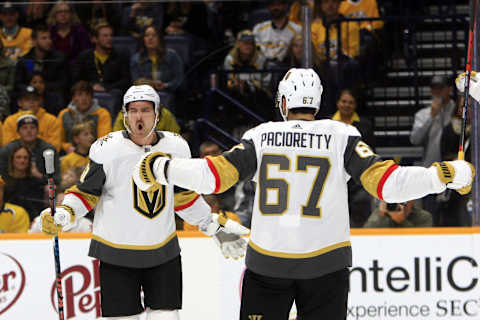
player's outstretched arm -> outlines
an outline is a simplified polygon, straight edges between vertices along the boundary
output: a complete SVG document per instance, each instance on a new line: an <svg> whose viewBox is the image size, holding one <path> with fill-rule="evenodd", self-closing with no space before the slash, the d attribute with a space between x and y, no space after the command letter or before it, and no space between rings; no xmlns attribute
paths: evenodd
<svg viewBox="0 0 480 320"><path fill-rule="evenodd" d="M350 136L345 155L345 168L351 177L359 183L373 196L381 200L392 203L398 203L421 198L429 194L441 193L447 188L454 189L463 194L470 192L475 170L471 164L463 160L449 161L434 163L430 168L426 168L418 166L399 166L392 160L382 160L379 156L375 154L371 148L362 141L360 137Z"/></svg>
<svg viewBox="0 0 480 320"><path fill-rule="evenodd" d="M480 102L480 75L478 72L472 71L470 77L470 83L469 94L478 102ZM457 89L461 92L463 93L465 88L465 84L466 72L464 72L457 77L455 81Z"/></svg>
<svg viewBox="0 0 480 320"><path fill-rule="evenodd" d="M470 192L475 171L473 165L466 161L462 160L457 160L453 161L436 162L430 168L416 167L396 167L386 179L380 191L383 199L388 202L402 202L423 197L429 194L441 193L447 188L455 190L461 194L466 194Z"/></svg>

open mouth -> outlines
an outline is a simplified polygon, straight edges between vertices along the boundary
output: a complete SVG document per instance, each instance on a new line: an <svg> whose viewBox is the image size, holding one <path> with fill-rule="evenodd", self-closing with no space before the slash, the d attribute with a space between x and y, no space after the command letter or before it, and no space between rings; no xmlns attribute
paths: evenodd
<svg viewBox="0 0 480 320"><path fill-rule="evenodd" d="M140 131L142 131L144 127L142 123L138 123L137 125L137 129Z"/></svg>

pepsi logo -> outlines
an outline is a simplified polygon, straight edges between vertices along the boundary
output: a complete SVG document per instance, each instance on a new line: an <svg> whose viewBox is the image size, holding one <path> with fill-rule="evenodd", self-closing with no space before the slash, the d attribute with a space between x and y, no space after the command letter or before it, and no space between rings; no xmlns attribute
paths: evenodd
<svg viewBox="0 0 480 320"><path fill-rule="evenodd" d="M17 302L23 291L25 286L25 273L22 266L15 258L8 254L0 252L0 315L6 312Z"/></svg>

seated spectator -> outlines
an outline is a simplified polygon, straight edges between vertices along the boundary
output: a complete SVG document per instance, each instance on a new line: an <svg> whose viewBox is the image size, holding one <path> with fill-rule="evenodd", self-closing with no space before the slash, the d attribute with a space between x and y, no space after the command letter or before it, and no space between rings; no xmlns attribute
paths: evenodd
<svg viewBox="0 0 480 320"><path fill-rule="evenodd" d="M183 74L184 66L182 60L174 50L165 47L165 45L162 34L154 27L147 27L143 35L139 52L135 53L130 60L130 70L132 78L135 81L140 78L152 79L153 87L158 91L162 91L173 92L180 84L183 79Z"/></svg>
<svg viewBox="0 0 480 320"><path fill-rule="evenodd" d="M66 1L57 1L57 2L50 11L47 19L47 23L50 29L52 39L55 50L62 52L65 56L69 64L72 64L81 52L92 47L88 33L81 23L81 22L71 6Z"/></svg>
<svg viewBox="0 0 480 320"><path fill-rule="evenodd" d="M122 24L124 30L125 30L132 36L136 38L141 38L145 31L149 27L153 27L158 30L161 30L163 23L163 8L161 4L148 2L144 0L136 0L132 5L124 8L124 12Z"/></svg>
<svg viewBox="0 0 480 320"><path fill-rule="evenodd" d="M40 104L44 107L47 112L53 115L57 115L61 109L65 106L64 100L64 93L48 91L47 92L44 78L41 72L33 72L28 80L28 84L33 87L37 90L41 98Z"/></svg>
<svg viewBox="0 0 480 320"><path fill-rule="evenodd" d="M62 158L61 163L61 171L63 175L67 170L73 168L82 168L86 166L89 162L89 151L91 146L95 140L95 133L92 126L92 124L89 120L89 122L83 122L75 124L71 130L71 134L75 151L68 154Z"/></svg>
<svg viewBox="0 0 480 320"><path fill-rule="evenodd" d="M96 26L92 39L95 45L94 49L90 49L83 52L79 55L73 69L73 78L75 82L82 80L92 83L94 92L107 92L115 98L116 111L120 110L121 104L121 99L126 88L130 83L130 77L128 57L115 49L112 45L113 35L113 29L108 24L100 24Z"/></svg>
<svg viewBox="0 0 480 320"><path fill-rule="evenodd" d="M42 24L46 24L48 13L50 9L51 5L45 3L41 0L29 0L29 4L24 8L24 14L25 26L33 29L38 25Z"/></svg>
<svg viewBox="0 0 480 320"><path fill-rule="evenodd" d="M321 59L330 61L331 65L339 70L333 74L338 74L336 82L338 88L353 88L363 83L362 77L361 66L355 58L358 58L360 54L360 28L356 22L342 22L340 25L340 42L338 38L339 33L337 29L337 24L328 25L333 21L344 18L339 12L340 0L316 0L315 5L314 20L311 27L312 39L315 49ZM327 44L327 29L329 42ZM339 43L341 43L341 50L339 50ZM327 60L327 49L329 54Z"/></svg>
<svg viewBox="0 0 480 320"><path fill-rule="evenodd" d="M32 48L31 36L32 30L28 28L23 27L18 24L19 16L18 7L13 6L11 2L4 2L0 10L0 20L2 24L2 27L0 31L0 38L3 44L5 56L14 61L16 61L21 56L27 53Z"/></svg>
<svg viewBox="0 0 480 320"><path fill-rule="evenodd" d="M89 121L92 123L94 130L93 138L96 139L104 136L112 131L112 122L110 114L108 110L100 106L97 99L93 98L93 88L87 81L78 81L72 88L72 100L68 106L68 107L59 112L58 119L60 127L60 133L61 147L67 154L77 150L73 144L72 130L74 125L78 123Z"/></svg>
<svg viewBox="0 0 480 320"><path fill-rule="evenodd" d="M71 228L65 232L76 233L87 233L92 232L93 225L91 221L85 217L76 217L75 221ZM32 222L30 229L27 231L30 233L42 233L41 222L41 216L37 216ZM56 195L56 204L59 205L63 202L64 194L65 189L61 187L58 191Z"/></svg>
<svg viewBox="0 0 480 320"><path fill-rule="evenodd" d="M68 77L66 60L64 55L60 52L52 49L52 42L50 32L46 25L37 25L33 30L32 34L33 48L27 54L20 58L16 66L15 80L17 89L29 84L28 83L34 72L42 74L47 92L56 93L62 98L68 84Z"/></svg>
<svg viewBox="0 0 480 320"><path fill-rule="evenodd" d="M170 110L163 106L163 102L161 101L160 113L156 129L162 131L169 131L177 133L180 133L180 127L177 122L175 117ZM113 127L113 131L127 130L126 129L124 120L124 116L122 110L118 114ZM151 79L140 78L135 81L135 85L140 85L144 84L149 85L153 87L153 83Z"/></svg>
<svg viewBox="0 0 480 320"><path fill-rule="evenodd" d="M302 25L302 11L301 9L303 0L294 0L290 7L289 14L289 20L299 25ZM308 6L310 6L313 11L314 5L314 0L307 0L306 2Z"/></svg>
<svg viewBox="0 0 480 320"><path fill-rule="evenodd" d="M31 158L31 154L27 147L17 144L7 151L8 155L8 171L2 175L6 184L5 187L4 198L13 204L19 205L27 210L31 222L44 209L46 204L44 200L45 185L42 174L39 171ZM2 155L2 161L4 160Z"/></svg>
<svg viewBox="0 0 480 320"><path fill-rule="evenodd" d="M23 233L27 232L30 225L30 219L28 214L26 210L19 206L12 204L4 202L4 194L5 184L4 180L0 176L0 233Z"/></svg>
<svg viewBox="0 0 480 320"><path fill-rule="evenodd" d="M25 86L20 92L18 103L20 110L14 114L11 115L6 118L3 125L3 146L20 137L17 129L17 123L20 117L26 113L30 113L34 115L38 121L39 127L38 137L53 145L59 150L60 146L60 128L58 123L56 117L49 113L43 108L41 106L42 99L37 90L31 86Z"/></svg>
<svg viewBox="0 0 480 320"><path fill-rule="evenodd" d="M253 33L257 44L269 63L268 67L273 67L284 59L286 55L288 46L295 35L301 32L301 26L288 20L288 4L287 0L268 0L268 8L272 19L256 24L253 29Z"/></svg>
<svg viewBox="0 0 480 320"><path fill-rule="evenodd" d="M357 99L354 94L352 90L347 89L343 89L340 93L337 100L337 105L338 111L333 115L332 119L343 122L347 124L352 125L358 129L362 136L362 140L367 143L370 147L374 148L376 143L372 124L370 120L364 117L360 117L356 111L357 109Z"/></svg>
<svg viewBox="0 0 480 320"><path fill-rule="evenodd" d="M265 67L266 59L262 52L255 46L255 38L253 34L250 30L244 30L238 33L236 42L234 47L225 58L224 63L224 71L236 71L233 73L229 73L227 85L233 96L245 105L257 107L254 111L258 113L268 120L272 119L274 110L271 106L271 99L272 95L269 90L270 88L271 75L266 73L255 73L256 70L263 70ZM238 73L238 71L246 71L243 73Z"/></svg>
<svg viewBox="0 0 480 320"><path fill-rule="evenodd" d="M380 201L378 207L371 214L364 226L366 228L391 228L426 227L432 227L432 216L428 211L421 209L414 205L415 200L412 200L405 203L399 204L388 204L383 201Z"/></svg>
<svg viewBox="0 0 480 320"><path fill-rule="evenodd" d="M13 141L3 147L0 154L0 174L5 175L8 171L8 161L14 149L15 149L19 146L23 146L27 148L30 153L32 162L32 175L37 178L44 178L46 174L43 153L47 149L53 149L55 152L55 168L60 168L60 163L58 157L58 153L53 145L46 142L38 137L38 129L39 123L36 117L31 114L23 114L18 119L16 128L18 128L19 139ZM60 174L59 170L56 170L54 179L57 183L60 182Z"/></svg>
<svg viewBox="0 0 480 320"><path fill-rule="evenodd" d="M351 18L379 18L379 12L377 2L376 0L358 0L354 1L350 0L348 1L342 1L340 5L339 12L346 17ZM384 23L380 20L373 21L364 21L360 23L360 29L372 30L379 29L383 28Z"/></svg>
<svg viewBox="0 0 480 320"><path fill-rule="evenodd" d="M372 124L369 120L363 117L360 117L356 111L357 105L357 100L352 91L347 89L341 91L337 100L337 105L338 111L333 115L332 120L340 121L357 128L362 136L362 140L368 145L373 148L375 147L375 138ZM347 184L348 188L348 195L350 222L351 227L362 227L372 209L372 201L373 199L370 194L363 189L361 185L350 179Z"/></svg>

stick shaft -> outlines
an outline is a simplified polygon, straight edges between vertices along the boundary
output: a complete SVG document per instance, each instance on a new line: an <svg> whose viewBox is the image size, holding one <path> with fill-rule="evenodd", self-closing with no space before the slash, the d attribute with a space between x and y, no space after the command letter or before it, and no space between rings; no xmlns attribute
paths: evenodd
<svg viewBox="0 0 480 320"><path fill-rule="evenodd" d="M468 48L467 52L466 63L465 88L464 86L464 107L462 113L462 124L460 137L459 142L458 160L465 160L464 148L465 140L465 135L467 123L469 104L469 95L471 72L473 56L474 47L473 49L474 41L474 31L476 27L477 19L477 4L478 0L471 0L470 12Z"/></svg>
<svg viewBox="0 0 480 320"><path fill-rule="evenodd" d="M59 247L58 236L54 236L54 243L53 247L55 264L56 280L55 280L57 296L58 311L59 319L64 320L65 318L64 314L63 299L63 293L62 280L60 258L60 254ZM53 175L50 175L47 180L48 180L49 201L52 215L56 214L55 213L56 207L55 199L56 201L55 188L55 184L53 179Z"/></svg>

